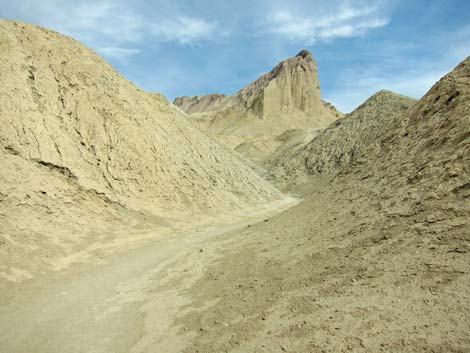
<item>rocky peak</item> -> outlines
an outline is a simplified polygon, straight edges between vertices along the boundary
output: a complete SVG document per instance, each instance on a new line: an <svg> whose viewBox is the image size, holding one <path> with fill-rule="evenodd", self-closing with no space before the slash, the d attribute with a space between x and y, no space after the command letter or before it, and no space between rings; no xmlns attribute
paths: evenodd
<svg viewBox="0 0 470 353"><path fill-rule="evenodd" d="M306 72L313 72L317 75L317 65L315 60L310 52L306 50L303 50L294 57L289 58L279 63L271 72L266 75L265 79L271 80L283 73L288 73L297 68L300 68ZM264 76L260 77L263 78Z"/></svg>
<svg viewBox="0 0 470 353"><path fill-rule="evenodd" d="M299 111L310 116L326 113L322 102L317 71L317 64L309 50L301 50L297 55L280 62L269 72L259 78L241 90L231 97L218 94L213 94L205 96L187 97L180 97L175 99L174 104L189 114L212 111L229 107L233 110L247 110L262 119L277 115L281 115L293 113ZM337 112L333 111L332 115L338 117Z"/></svg>
<svg viewBox="0 0 470 353"><path fill-rule="evenodd" d="M175 104L188 114L196 113L191 120L201 130L227 146L234 148L241 145L248 140L250 145L253 139L270 139L292 129L323 129L343 115L332 106L324 103L321 99L320 88L317 71L317 65L311 53L303 49L297 55L280 62L271 70L242 89L232 96L222 97L213 95L204 97L182 98L175 100Z"/></svg>
<svg viewBox="0 0 470 353"><path fill-rule="evenodd" d="M237 103L249 108L262 119L269 118L276 115L281 115L290 114L296 111L300 111L308 116L314 116L323 113L324 108L322 104L317 70L317 65L311 53L305 50L303 50L294 57L289 58L281 62L277 65L268 73L264 75L237 93L234 98Z"/></svg>
<svg viewBox="0 0 470 353"><path fill-rule="evenodd" d="M302 50L295 56L297 57L301 57L308 60L308 59L313 60L313 57L311 52L307 50Z"/></svg>

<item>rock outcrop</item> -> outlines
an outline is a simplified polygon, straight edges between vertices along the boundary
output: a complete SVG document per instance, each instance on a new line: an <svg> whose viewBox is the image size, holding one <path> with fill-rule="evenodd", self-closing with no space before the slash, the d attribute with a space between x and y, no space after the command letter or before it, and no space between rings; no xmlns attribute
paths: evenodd
<svg viewBox="0 0 470 353"><path fill-rule="evenodd" d="M245 108L249 109L254 115L261 119L267 119L280 118L284 115L301 112L310 117L316 117L320 118L324 113L320 95L320 89L317 71L317 65L310 52L304 50L295 56L280 63L270 72L264 75L237 93L233 98L231 104L232 107Z"/></svg>
<svg viewBox="0 0 470 353"><path fill-rule="evenodd" d="M177 98L173 103L190 115L189 119L201 130L227 146L234 148L241 144L253 142L258 145L262 139L272 146L265 151L272 151L276 145L271 139L287 130L299 128L314 128L319 129L327 126L341 114L321 100L320 88L317 72L317 65L310 52L303 50L299 54L280 63L272 70L232 96L213 95L201 97L185 97Z"/></svg>

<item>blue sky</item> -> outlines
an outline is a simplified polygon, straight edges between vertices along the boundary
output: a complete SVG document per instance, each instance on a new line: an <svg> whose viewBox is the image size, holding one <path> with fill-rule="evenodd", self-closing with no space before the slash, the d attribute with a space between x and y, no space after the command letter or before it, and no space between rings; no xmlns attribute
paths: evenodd
<svg viewBox="0 0 470 353"><path fill-rule="evenodd" d="M317 59L323 97L345 112L349 112L378 90L387 89L417 98L421 96L442 76L470 54L470 0L331 0L327 1L307 0L208 1L168 0L93 0L60 1L56 0L0 0L0 17L19 20L44 26L76 38L102 55L127 78L146 90L164 93L170 100L181 95L201 95L211 93L233 94L284 59L294 55L302 49L309 49Z"/></svg>

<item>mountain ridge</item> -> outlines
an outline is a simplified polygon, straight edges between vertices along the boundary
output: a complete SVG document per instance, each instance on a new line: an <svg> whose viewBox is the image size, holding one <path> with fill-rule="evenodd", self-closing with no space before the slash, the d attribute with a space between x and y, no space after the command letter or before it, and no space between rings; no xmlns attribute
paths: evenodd
<svg viewBox="0 0 470 353"><path fill-rule="evenodd" d="M217 93L200 96L184 96L175 98L173 103L188 113L201 113L213 110L241 105L246 108L251 108L260 94L269 84L272 81L299 68L307 73L312 75L311 80L311 85L307 93L310 97L302 96L301 92L296 96L294 91L293 97L284 97L288 101L292 100L294 104L293 106L306 113L319 113L314 106L320 100L320 89L318 81L317 66L316 62L311 52L307 50L302 50L295 56L284 60L280 62L272 69L268 73L264 74L231 96ZM259 118L266 118L269 113L264 115L261 109ZM211 104L206 108L206 101L215 102L217 104ZM188 101L192 101L190 107L184 106Z"/></svg>
<svg viewBox="0 0 470 353"><path fill-rule="evenodd" d="M173 103L188 114L188 119L200 130L224 146L241 151L246 156L254 160L262 158L273 151L278 144L274 138L290 129L321 129L326 127L333 121L342 116L331 103L324 102L321 98L320 86L318 76L317 64L310 51L302 50L295 56L279 62L276 66L231 96L216 94L204 96L186 97L177 97ZM242 147L251 145L262 147L248 148Z"/></svg>

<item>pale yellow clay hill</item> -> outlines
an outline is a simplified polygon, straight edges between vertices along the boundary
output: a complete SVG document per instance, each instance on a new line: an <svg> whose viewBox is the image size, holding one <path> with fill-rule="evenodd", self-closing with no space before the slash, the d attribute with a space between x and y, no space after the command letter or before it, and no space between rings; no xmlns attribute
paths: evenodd
<svg viewBox="0 0 470 353"><path fill-rule="evenodd" d="M23 23L0 20L0 154L1 158L0 179L0 277L13 280L28 278L39 269L22 262L27 259L58 263L55 267L62 267L61 259L67 259L64 264L88 257L90 252L117 242L152 236L152 227L166 230L188 228L199 222L239 210L245 211L280 198L281 194L244 164L238 156L214 143L195 128L161 95L144 92L125 79L100 57L76 41L49 30ZM141 224L142 232L135 231L135 224ZM81 255L73 254L79 248L85 252Z"/></svg>

